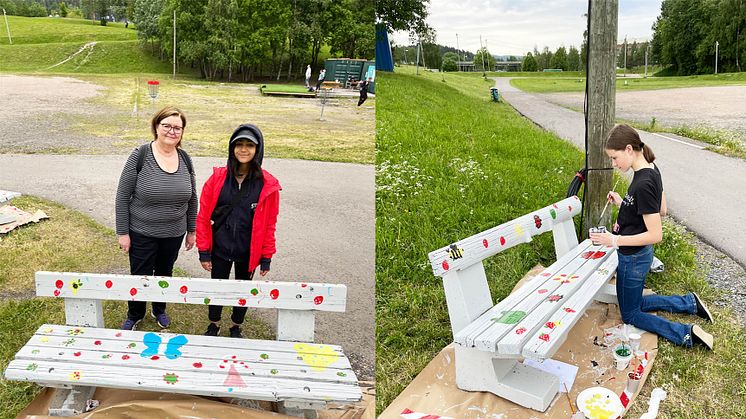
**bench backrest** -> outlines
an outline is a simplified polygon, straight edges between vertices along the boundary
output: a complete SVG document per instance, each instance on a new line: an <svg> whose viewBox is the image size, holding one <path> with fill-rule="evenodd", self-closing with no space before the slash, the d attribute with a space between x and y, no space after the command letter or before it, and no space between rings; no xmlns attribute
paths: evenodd
<svg viewBox="0 0 746 419"><path fill-rule="evenodd" d="M444 286L451 324L454 335L493 306L482 261L487 258L519 244L530 242L533 236L552 230L554 239L556 255L558 259L579 244L577 238L572 217L581 212L581 201L574 196L543 208L429 253L429 258L434 274L443 278Z"/></svg>
<svg viewBox="0 0 746 419"><path fill-rule="evenodd" d="M103 327L103 317L100 305L101 300L149 301L208 305L241 306L259 308L274 308L279 310L278 321L278 340L313 341L314 321L314 311L345 312L347 287L341 284L231 280L227 279L192 278L126 275L60 272L36 272L36 292L38 296L65 298L67 325Z"/></svg>

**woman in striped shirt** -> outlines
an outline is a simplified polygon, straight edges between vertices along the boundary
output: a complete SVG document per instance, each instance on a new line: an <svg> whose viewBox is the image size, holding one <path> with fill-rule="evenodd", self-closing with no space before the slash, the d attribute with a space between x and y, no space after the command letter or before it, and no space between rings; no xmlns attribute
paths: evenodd
<svg viewBox="0 0 746 419"><path fill-rule="evenodd" d="M185 249L189 250L195 245L196 233L197 197L192 162L187 153L180 149L183 132L186 126L186 118L183 112L177 108L168 106L156 113L151 120L151 129L155 141L135 149L128 159L121 174L116 197L116 230L120 247L129 254L131 275L171 276L180 246L186 233ZM146 314L146 302L129 300L127 318L122 325L122 329L133 330ZM151 314L162 328L170 326L170 320L165 311L166 303L153 302Z"/></svg>

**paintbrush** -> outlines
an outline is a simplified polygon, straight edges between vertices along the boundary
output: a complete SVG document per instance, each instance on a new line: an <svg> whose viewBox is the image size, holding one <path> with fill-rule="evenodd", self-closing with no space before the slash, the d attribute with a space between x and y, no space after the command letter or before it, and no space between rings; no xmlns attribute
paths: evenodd
<svg viewBox="0 0 746 419"><path fill-rule="evenodd" d="M600 224L600 223L611 200L608 199L608 197L607 197L607 201L605 205L602 210L602 212L599 218L597 225ZM614 191L620 179L619 177L612 188L612 191Z"/></svg>
<svg viewBox="0 0 746 419"><path fill-rule="evenodd" d="M575 410L573 404L569 395L569 393L565 383L563 381L563 384L570 407L573 415L575 414Z"/></svg>

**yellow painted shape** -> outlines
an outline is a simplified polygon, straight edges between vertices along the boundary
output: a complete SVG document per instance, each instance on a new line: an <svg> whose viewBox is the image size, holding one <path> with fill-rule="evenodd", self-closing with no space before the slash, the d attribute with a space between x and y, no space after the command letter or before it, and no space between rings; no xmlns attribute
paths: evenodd
<svg viewBox="0 0 746 419"><path fill-rule="evenodd" d="M49 341L49 338L47 337L41 337L40 340L41 342L45 342L45 343Z"/></svg>
<svg viewBox="0 0 746 419"><path fill-rule="evenodd" d="M523 232L520 225L516 224L515 227L515 231L518 235L522 235L523 233Z"/></svg>
<svg viewBox="0 0 746 419"><path fill-rule="evenodd" d="M585 406L591 418L596 419L614 419L619 415L613 410L606 410L609 406L610 401L600 394L596 393L590 399L585 401Z"/></svg>
<svg viewBox="0 0 746 419"><path fill-rule="evenodd" d="M339 358L337 354L331 347L324 345L313 345L302 343L298 343L293 346L299 357L315 372L321 372L325 370ZM306 353L312 349L316 353Z"/></svg>

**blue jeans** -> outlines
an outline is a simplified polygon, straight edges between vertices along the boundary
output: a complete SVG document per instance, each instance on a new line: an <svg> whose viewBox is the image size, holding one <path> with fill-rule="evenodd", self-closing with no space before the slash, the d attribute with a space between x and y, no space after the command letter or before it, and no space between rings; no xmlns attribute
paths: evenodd
<svg viewBox="0 0 746 419"><path fill-rule="evenodd" d="M692 325L673 322L662 317L650 314L651 311L665 311L675 313L696 313L696 304L693 294L681 296L642 295L645 279L653 259L653 247L649 245L632 255L625 255L618 253L618 262L616 289L622 318L625 323L656 334L676 344L688 347L692 347Z"/></svg>

